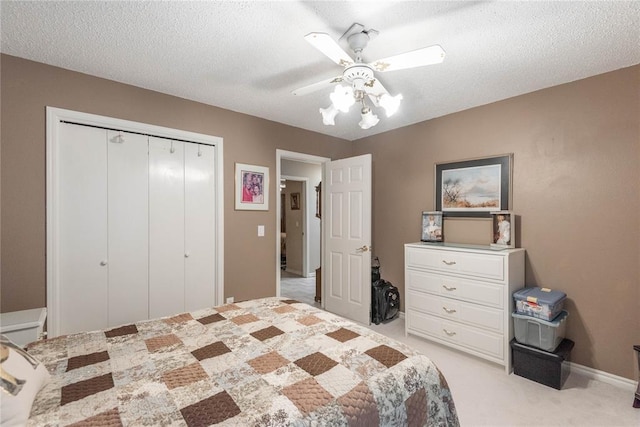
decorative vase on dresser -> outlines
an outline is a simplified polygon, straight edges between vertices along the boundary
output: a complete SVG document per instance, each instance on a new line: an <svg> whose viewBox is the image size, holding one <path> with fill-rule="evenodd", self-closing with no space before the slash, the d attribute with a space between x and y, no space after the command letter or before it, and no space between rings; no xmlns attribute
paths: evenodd
<svg viewBox="0 0 640 427"><path fill-rule="evenodd" d="M488 360L504 366L507 373L512 371L511 355L509 343L513 336L513 325L511 317L514 306L512 293L525 286L525 249L494 250L487 246L471 245L414 243L405 245L405 332L413 334Z"/></svg>

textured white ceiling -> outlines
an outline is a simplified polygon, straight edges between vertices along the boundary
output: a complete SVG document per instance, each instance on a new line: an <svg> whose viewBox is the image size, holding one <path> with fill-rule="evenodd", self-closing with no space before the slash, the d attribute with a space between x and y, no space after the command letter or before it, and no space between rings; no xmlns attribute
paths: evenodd
<svg viewBox="0 0 640 427"><path fill-rule="evenodd" d="M140 1L118 2L1 1L1 49L4 53L106 78L350 140L360 138L514 96L640 63L640 2L476 2L446 1L330 2L258 1L160 2ZM342 73L340 68L302 39L308 32L326 32L337 40L355 21L380 32L364 51L365 62L435 44L441 45L448 53L443 64L377 75L391 94L402 93L405 98L399 112L389 119L379 110L380 124L366 131L359 128L357 107L337 117L335 126L323 126L318 109L329 105L329 90L298 97L291 95L291 90Z"/></svg>

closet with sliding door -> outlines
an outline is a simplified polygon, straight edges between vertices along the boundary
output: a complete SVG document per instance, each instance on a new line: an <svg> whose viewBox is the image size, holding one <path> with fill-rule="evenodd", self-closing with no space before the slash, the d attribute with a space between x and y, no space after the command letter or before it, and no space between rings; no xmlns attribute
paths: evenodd
<svg viewBox="0 0 640 427"><path fill-rule="evenodd" d="M47 236L53 240L48 246L53 252L48 275L54 286L48 285L48 305L54 305L55 319L51 336L112 327L151 318L163 317L213 306L216 302L217 278L217 235L218 197L216 146L60 120L55 127L56 139L49 163L55 169L48 175L52 182L48 187L48 204L53 210L48 226L55 230Z"/></svg>

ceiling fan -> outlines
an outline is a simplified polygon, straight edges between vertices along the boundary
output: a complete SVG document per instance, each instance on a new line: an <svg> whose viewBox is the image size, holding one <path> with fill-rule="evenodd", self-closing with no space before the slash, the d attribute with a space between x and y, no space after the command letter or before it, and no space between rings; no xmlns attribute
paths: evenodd
<svg viewBox="0 0 640 427"><path fill-rule="evenodd" d="M383 107L388 118L396 112L402 99L402 95L391 96L375 76L374 72L386 72L441 63L444 59L445 53L441 46L435 45L396 55L381 59L368 63L362 62L362 52L370 40L378 34L377 30L370 29L366 30L362 24L354 23L340 39L346 39L350 48L355 53L355 59L345 52L335 40L325 33L310 33L305 36L305 40L336 63L344 68L342 74L292 91L292 95L305 95L338 83L347 83L349 86L337 85L330 96L332 103L328 108L320 108L324 125L335 125L335 116L341 111L346 113L353 104L357 102L361 103L361 115L362 119L359 124L362 129L367 129L377 124L379 119L365 103L365 97L369 97L375 107Z"/></svg>

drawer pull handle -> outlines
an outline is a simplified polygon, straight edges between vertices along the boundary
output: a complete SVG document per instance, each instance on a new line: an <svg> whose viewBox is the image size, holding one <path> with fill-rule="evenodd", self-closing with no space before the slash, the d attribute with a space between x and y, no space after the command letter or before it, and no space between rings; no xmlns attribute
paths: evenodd
<svg viewBox="0 0 640 427"><path fill-rule="evenodd" d="M451 265L455 265L456 263L455 261L451 261L449 262L445 260L442 260L443 263L449 266Z"/></svg>
<svg viewBox="0 0 640 427"><path fill-rule="evenodd" d="M447 329L443 329L443 331L446 335L451 336L455 336L456 334L456 332L452 331L448 331Z"/></svg>
<svg viewBox="0 0 640 427"><path fill-rule="evenodd" d="M449 291L453 291L457 289L456 287L451 287L443 284L442 286L445 290Z"/></svg>
<svg viewBox="0 0 640 427"><path fill-rule="evenodd" d="M442 306L444 307L442 307L445 312L449 314L457 313L455 312L458 310L453 309L449 309L449 308Z"/></svg>

